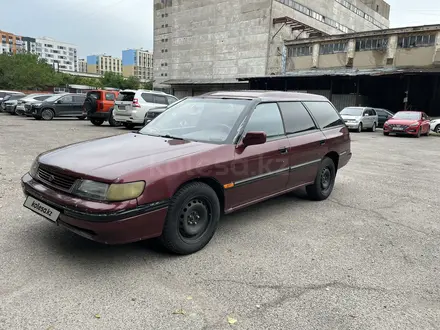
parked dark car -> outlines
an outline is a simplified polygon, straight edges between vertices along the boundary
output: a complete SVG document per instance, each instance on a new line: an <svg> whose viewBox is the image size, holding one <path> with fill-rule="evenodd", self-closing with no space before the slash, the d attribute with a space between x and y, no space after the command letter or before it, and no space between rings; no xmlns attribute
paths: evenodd
<svg viewBox="0 0 440 330"><path fill-rule="evenodd" d="M394 116L394 113L388 110L379 108L375 108L374 110L375 110L378 116L378 127L383 127L383 126L386 121Z"/></svg>
<svg viewBox="0 0 440 330"><path fill-rule="evenodd" d="M18 99L17 105L15 109L15 114L20 115L24 115L26 112L26 106L35 103L40 103L55 94L29 94L19 100Z"/></svg>
<svg viewBox="0 0 440 330"><path fill-rule="evenodd" d="M12 100L15 99L25 97L25 94L20 92L2 92L0 95L2 95L0 103L0 111L2 112L6 111L6 102L12 98Z"/></svg>
<svg viewBox="0 0 440 330"><path fill-rule="evenodd" d="M51 221L89 239L108 244L122 244L157 237L168 250L180 254L194 253L209 243L216 230L220 216L304 186L311 200L321 201L328 198L333 189L337 172L348 163L352 155L349 131L336 109L325 97L306 93L245 91L241 92L224 91L188 98L170 108L139 131L74 144L47 152L39 155L21 181L26 198L24 206Z"/></svg>
<svg viewBox="0 0 440 330"><path fill-rule="evenodd" d="M48 98L40 103L33 103L31 106L31 112L32 116L36 119L51 120L55 117L76 117L79 119L83 119L87 118L83 114L83 106L86 96L85 94L74 94L68 93L66 94L57 94L53 96Z"/></svg>
<svg viewBox="0 0 440 330"><path fill-rule="evenodd" d="M17 94L13 94L6 98L5 97L4 106L4 111L11 114L15 115L16 113L15 111L19 100L26 96L25 95Z"/></svg>

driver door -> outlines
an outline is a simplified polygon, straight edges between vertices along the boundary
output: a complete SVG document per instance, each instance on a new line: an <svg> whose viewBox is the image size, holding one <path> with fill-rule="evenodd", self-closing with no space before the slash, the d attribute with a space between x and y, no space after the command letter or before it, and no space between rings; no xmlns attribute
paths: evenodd
<svg viewBox="0 0 440 330"><path fill-rule="evenodd" d="M73 96L71 95L66 95L58 100L55 107L57 117L58 116L69 116L73 114L72 108L73 100Z"/></svg>
<svg viewBox="0 0 440 330"><path fill-rule="evenodd" d="M234 161L231 167L234 185L233 189L228 190L229 205L233 209L239 206L245 206L274 195L286 189L289 178L289 142L285 133L284 127L280 111L277 103L262 103L257 106L253 112L245 128L243 136L248 132L253 131L264 131L267 135L267 139L266 143L259 145L247 146L244 150L235 149Z"/></svg>

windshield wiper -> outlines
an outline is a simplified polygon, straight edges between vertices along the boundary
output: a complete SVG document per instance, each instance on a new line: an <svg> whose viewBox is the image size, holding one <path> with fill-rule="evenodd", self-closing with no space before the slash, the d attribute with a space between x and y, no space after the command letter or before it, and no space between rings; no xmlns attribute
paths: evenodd
<svg viewBox="0 0 440 330"><path fill-rule="evenodd" d="M179 137L175 137L168 134L164 135L157 135L157 136L165 138L180 140L186 140L183 138Z"/></svg>

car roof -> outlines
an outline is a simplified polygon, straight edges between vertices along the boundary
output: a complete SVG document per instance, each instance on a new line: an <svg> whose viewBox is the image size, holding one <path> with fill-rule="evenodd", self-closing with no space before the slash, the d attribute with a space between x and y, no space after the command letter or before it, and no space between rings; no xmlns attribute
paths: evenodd
<svg viewBox="0 0 440 330"><path fill-rule="evenodd" d="M221 98L234 98L255 99L259 99L263 101L286 101L290 100L301 101L330 101L325 97L321 95L306 93L296 92L274 91L245 90L243 91L218 91L206 93L198 97Z"/></svg>
<svg viewBox="0 0 440 330"><path fill-rule="evenodd" d="M122 93L127 92L136 93L138 92L151 93L163 95L169 95L161 91L148 90L140 89L136 90L128 89L127 89L119 91Z"/></svg>
<svg viewBox="0 0 440 330"><path fill-rule="evenodd" d="M417 111L405 110L401 110L403 111L398 111L398 113L418 113L420 114L424 112L422 111Z"/></svg>

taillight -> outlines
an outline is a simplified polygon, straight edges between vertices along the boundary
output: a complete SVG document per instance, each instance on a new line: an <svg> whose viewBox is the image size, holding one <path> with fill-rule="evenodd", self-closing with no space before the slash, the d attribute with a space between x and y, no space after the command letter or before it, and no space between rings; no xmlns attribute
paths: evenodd
<svg viewBox="0 0 440 330"><path fill-rule="evenodd" d="M138 100L136 97L133 101L132 106L135 107L141 107L139 103L138 104Z"/></svg>

